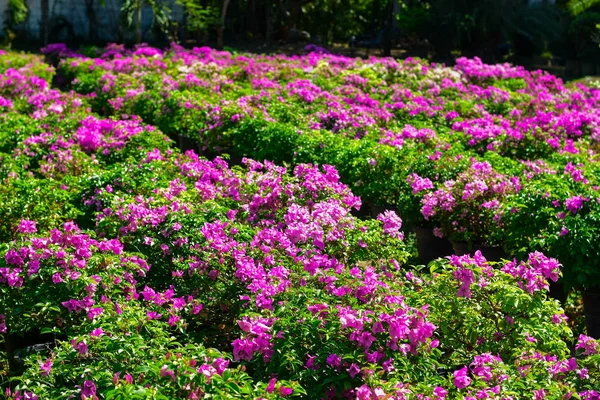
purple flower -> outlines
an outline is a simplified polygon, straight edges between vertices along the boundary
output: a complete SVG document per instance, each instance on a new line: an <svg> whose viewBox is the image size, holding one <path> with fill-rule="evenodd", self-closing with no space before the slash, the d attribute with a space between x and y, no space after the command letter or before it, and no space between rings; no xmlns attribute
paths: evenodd
<svg viewBox="0 0 600 400"><path fill-rule="evenodd" d="M348 369L347 370L347 371L351 377L352 378L354 378L359 372L360 374L360 369L357 364L353 363L352 363Z"/></svg>
<svg viewBox="0 0 600 400"><path fill-rule="evenodd" d="M175 326L179 320L182 318L176 315L172 314L170 314L168 322L169 326Z"/></svg>
<svg viewBox="0 0 600 400"><path fill-rule="evenodd" d="M537 343L537 339L529 334L530 333L526 333L525 335L525 339L530 342L535 343Z"/></svg>
<svg viewBox="0 0 600 400"><path fill-rule="evenodd" d="M578 342L576 345L575 349L580 349L584 350L583 355L593 355L598 353L598 342L594 339L586 335L580 334Z"/></svg>
<svg viewBox="0 0 600 400"><path fill-rule="evenodd" d="M386 210L383 214L379 214L377 218L378 220L383 222L383 231L387 234L393 237L403 240L404 234L400 230L402 226L402 221L398 215L394 211Z"/></svg>
<svg viewBox="0 0 600 400"><path fill-rule="evenodd" d="M73 339L71 343L72 347L79 352L79 354L83 356L84 355L88 352L88 347L85 341L77 342L77 339Z"/></svg>
<svg viewBox="0 0 600 400"><path fill-rule="evenodd" d="M101 328L96 328L90 332L90 336L94 337L98 337L102 335L103 333L103 329Z"/></svg>
<svg viewBox="0 0 600 400"><path fill-rule="evenodd" d="M169 370L167 365L163 365L160 372L161 377L169 377L173 380L175 380L175 374L173 370L170 369Z"/></svg>
<svg viewBox="0 0 600 400"><path fill-rule="evenodd" d="M90 380L86 380L85 382L84 380L83 387L81 393L82 398L85 399L92 398L96 398L96 387L94 383Z"/></svg>
<svg viewBox="0 0 600 400"><path fill-rule="evenodd" d="M390 356L390 358L382 363L382 367L385 372L389 373L395 370L395 368L393 364L393 360Z"/></svg>
<svg viewBox="0 0 600 400"><path fill-rule="evenodd" d="M444 388L440 386L436 386L433 391L433 393L435 397L436 400L444 400L446 397L448 393L448 391L444 389Z"/></svg>
<svg viewBox="0 0 600 400"><path fill-rule="evenodd" d="M63 282L63 280L60 274L61 273L55 273L54 275L53 273L52 280L54 284L57 284Z"/></svg>
<svg viewBox="0 0 600 400"><path fill-rule="evenodd" d="M565 206L567 210L574 214L576 214L579 209L583 206L583 203L584 199L580 196L574 196L570 198L568 198L565 202Z"/></svg>
<svg viewBox="0 0 600 400"><path fill-rule="evenodd" d="M43 377L47 377L50 373L51 372L51 368L53 364L50 358L48 358L43 364L42 361L37 361L39 362L41 371L42 371L41 374Z"/></svg>
<svg viewBox="0 0 600 400"><path fill-rule="evenodd" d="M269 393L273 393L273 392L275 388L275 383L277 382L277 378L272 378L269 382L266 390L268 394Z"/></svg>
<svg viewBox="0 0 600 400"><path fill-rule="evenodd" d="M455 386L459 389L462 389L467 387L471 384L472 380L468 376L468 370L466 366L461 369L454 372L454 382Z"/></svg>
<svg viewBox="0 0 600 400"><path fill-rule="evenodd" d="M22 219L20 223L18 228L19 232L24 233L36 233L37 231L36 222L34 221Z"/></svg>
<svg viewBox="0 0 600 400"><path fill-rule="evenodd" d="M431 180L427 178L423 178L418 175L414 173L407 178L407 183L410 183L413 190L413 194L415 195L422 191L423 191L435 188Z"/></svg>
<svg viewBox="0 0 600 400"><path fill-rule="evenodd" d="M308 369L312 369L316 370L319 369L320 366L317 364L315 364L315 360L318 358L316 356L312 356L309 354L307 354L308 358L307 362L305 363L305 367Z"/></svg>
<svg viewBox="0 0 600 400"><path fill-rule="evenodd" d="M341 357L335 354L330 354L327 358L327 360L326 361L329 366L333 368L337 368L341 365L341 361L342 361Z"/></svg>
<svg viewBox="0 0 600 400"><path fill-rule="evenodd" d="M373 397L373 393L367 384L365 384L356 389L356 399L359 400L369 400Z"/></svg>
<svg viewBox="0 0 600 400"><path fill-rule="evenodd" d="M147 314L148 319L151 320L156 319L160 319L162 316L163 315L153 311L148 311Z"/></svg>
<svg viewBox="0 0 600 400"><path fill-rule="evenodd" d="M23 258L21 256L16 250L12 249L11 249L6 253L5 257L6 263L10 265L22 266L24 262Z"/></svg>

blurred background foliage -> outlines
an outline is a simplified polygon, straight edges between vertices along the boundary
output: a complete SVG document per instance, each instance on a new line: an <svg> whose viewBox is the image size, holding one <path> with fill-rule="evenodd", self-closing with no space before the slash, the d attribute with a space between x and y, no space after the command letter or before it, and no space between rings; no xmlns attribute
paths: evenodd
<svg viewBox="0 0 600 400"><path fill-rule="evenodd" d="M527 65L527 58L538 57L547 60L573 60L577 62L600 64L599 38L600 0L111 0L83 0L75 3L85 6L87 33L66 35L67 44L74 48L114 41L130 44L145 42L160 46L172 41L191 46L207 45L240 49L252 44L259 51L273 45L300 45L313 44L324 48L365 49L372 54L403 56L413 55L450 63L458 56L478 56L487 62L510 61ZM81 23L53 13L56 4L62 0L8 0L5 12L3 35L5 46L28 44L32 46L57 41L53 34L57 26ZM107 38L106 32L99 32L98 16L106 12L110 7L119 18L113 37ZM32 32L30 27L39 23L39 30Z"/></svg>

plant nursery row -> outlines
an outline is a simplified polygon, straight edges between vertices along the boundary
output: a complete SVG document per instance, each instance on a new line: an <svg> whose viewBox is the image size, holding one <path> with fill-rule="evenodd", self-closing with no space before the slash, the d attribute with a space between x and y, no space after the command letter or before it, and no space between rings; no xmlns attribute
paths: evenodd
<svg viewBox="0 0 600 400"><path fill-rule="evenodd" d="M600 399L600 309L592 302L600 297L600 107L600 90L585 85L566 86L557 77L508 65L486 65L477 59L459 59L453 68L416 59L356 59L314 52L297 57L236 54L205 48L127 49L117 44L80 54L61 45L50 45L39 54L0 53L0 398L12 399L397 399L440 400L449 399ZM576 330L563 309L567 292L583 293L587 329Z"/></svg>

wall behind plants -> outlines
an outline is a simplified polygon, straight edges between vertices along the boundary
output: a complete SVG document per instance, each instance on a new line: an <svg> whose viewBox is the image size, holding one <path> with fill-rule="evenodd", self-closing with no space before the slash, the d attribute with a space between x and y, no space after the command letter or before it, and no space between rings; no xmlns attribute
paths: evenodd
<svg viewBox="0 0 600 400"><path fill-rule="evenodd" d="M83 0L79 1L61 0L48 0L50 42L65 42L79 46L79 45L115 42L133 39L130 34L125 36L120 32L121 28L119 18L122 2L121 0ZM42 16L42 12L40 0L26 0L25 4L28 10L27 17L23 23L10 27L17 36L17 45L24 45L23 41L27 40L39 42ZM146 4L142 10L142 29L146 34L146 39L152 39L152 35L149 31L152 24L153 15L151 7ZM173 23L183 23L183 8L174 0L166 0L165 4L171 9L171 18ZM90 38L90 31L89 6L93 12L96 26L93 33L94 39ZM7 13L9 9L9 0L0 0L0 12ZM0 21L0 30L6 37L7 20L4 16Z"/></svg>

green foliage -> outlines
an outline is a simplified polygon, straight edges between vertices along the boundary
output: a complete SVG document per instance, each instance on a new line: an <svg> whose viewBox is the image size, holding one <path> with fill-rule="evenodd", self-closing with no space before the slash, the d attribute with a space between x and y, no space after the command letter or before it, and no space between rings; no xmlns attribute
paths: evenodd
<svg viewBox="0 0 600 400"><path fill-rule="evenodd" d="M574 15L578 15L582 13L600 3L598 0L568 0L567 5L568 10Z"/></svg>
<svg viewBox="0 0 600 400"><path fill-rule="evenodd" d="M205 30L217 21L218 17L218 11L216 8L209 6L204 6L199 0L177 0L177 4L183 5L186 15L186 28L193 32Z"/></svg>
<svg viewBox="0 0 600 400"><path fill-rule="evenodd" d="M586 12L576 16L569 25L568 31L568 35L571 41L574 45L573 53L577 58L587 62L591 62L600 59L600 52L597 41L598 35L598 30L597 26L600 22L600 13L594 12Z"/></svg>
<svg viewBox="0 0 600 400"><path fill-rule="evenodd" d="M25 0L8 0L8 19L11 24L17 25L22 23L26 20L28 13L28 9Z"/></svg>

